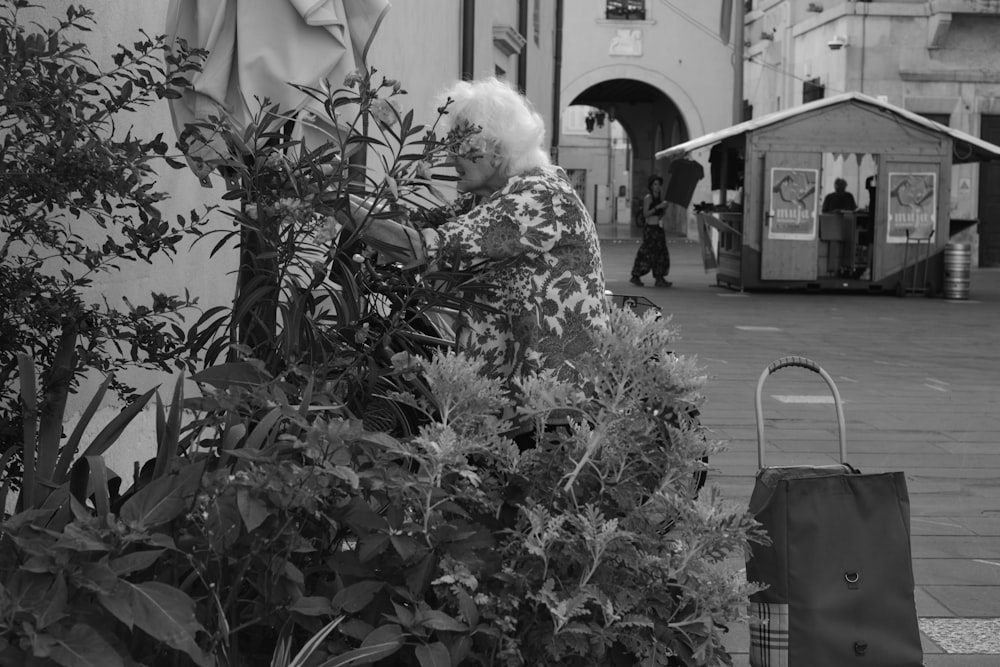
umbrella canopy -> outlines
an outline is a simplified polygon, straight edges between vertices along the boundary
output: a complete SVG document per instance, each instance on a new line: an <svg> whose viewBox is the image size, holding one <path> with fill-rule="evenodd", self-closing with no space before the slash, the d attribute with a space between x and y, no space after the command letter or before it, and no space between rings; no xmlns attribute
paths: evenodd
<svg viewBox="0 0 1000 667"><path fill-rule="evenodd" d="M321 124L325 114L321 105L290 83L318 88L325 79L338 87L347 75L363 64L366 49L390 6L387 0L170 0L166 27L169 40L185 39L189 47L208 50L208 56L201 71L192 78L192 88L170 104L173 123L179 137L186 124L216 116L226 116L239 128L244 128L266 99L297 119L294 134L310 143L324 140L324 133L335 131L333 127L313 127L300 121L315 115ZM218 155L216 146L191 147L202 159ZM191 165L206 186L209 168Z"/></svg>

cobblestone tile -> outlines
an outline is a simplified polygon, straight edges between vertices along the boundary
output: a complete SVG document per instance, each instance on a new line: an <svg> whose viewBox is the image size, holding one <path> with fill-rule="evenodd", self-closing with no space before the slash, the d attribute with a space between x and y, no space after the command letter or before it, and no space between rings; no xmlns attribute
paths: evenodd
<svg viewBox="0 0 1000 667"><path fill-rule="evenodd" d="M977 654L1000 655L1000 618L919 618L920 629L945 652L955 654Z"/></svg>

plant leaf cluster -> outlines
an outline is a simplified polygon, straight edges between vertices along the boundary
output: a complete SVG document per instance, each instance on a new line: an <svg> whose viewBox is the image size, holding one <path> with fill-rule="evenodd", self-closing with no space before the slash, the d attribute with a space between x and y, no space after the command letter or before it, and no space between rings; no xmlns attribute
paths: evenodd
<svg viewBox="0 0 1000 667"><path fill-rule="evenodd" d="M264 665L309 646L308 664L592 665L626 655L645 664L728 665L721 638L727 624L742 617L749 588L731 564L758 531L746 511L725 502L714 489L693 493L702 455L718 448L690 412L705 378L693 360L676 357L660 346L676 334L668 322L615 310L613 325L578 362L603 388L542 375L527 381L517 403L527 414L572 414L570 424L523 453L503 433L510 425L499 416L513 402L482 375L481 363L450 350L396 363L422 377L430 392L397 396L431 415L412 436L393 436L332 410L315 394L290 403L281 379L231 364L194 375L203 393L183 400L178 388L171 411L158 406L158 455L122 494L96 484L99 456L84 457L58 508L58 494L6 521L0 547L0 625L10 658L47 655L58 664L71 664L38 647L70 642L119 655L122 664Z"/></svg>
<svg viewBox="0 0 1000 667"><path fill-rule="evenodd" d="M477 128L442 137L399 110L400 84L364 67L341 84L302 89L325 107L325 118L297 118L263 100L258 115L241 128L222 115L190 125L179 144L199 172L222 176L231 207L209 210L232 224L215 230L189 229L217 255L236 247L241 258L235 304L209 309L185 329L176 321L162 347L163 358L187 368L166 405L154 389L137 398L93 438L85 428L115 381L110 375L89 403L78 426L66 436L51 396L54 369L71 379L81 349L79 329L52 326L64 355L16 346L7 380L20 386L25 468L17 512L0 526L0 665L294 666L403 665L408 667L630 664L731 665L721 640L727 624L742 618L749 587L735 567L749 541L763 538L750 516L709 487L698 492L709 458L719 447L698 419L706 377L695 361L669 352L678 332L668 319L613 308L611 321L568 378L545 373L524 379L510 395L483 373L482 364L454 350L444 321L486 286L445 260L425 266L382 265L359 233L371 218L388 217L417 227L434 225L449 214L438 171ZM161 149L157 141L133 146L140 176L108 212L100 186L38 192L53 201L51 212L75 209L107 224L111 255L145 260L174 247L177 232L158 219L147 158ZM167 95L188 70L181 53L170 52L165 80L145 65L158 41L125 48L117 65L133 74L96 83L73 46L23 84L52 75L102 91L116 111L137 106L137 90ZM143 409L154 414L156 451L125 480L102 459ZM73 264L91 234L78 234L42 215L34 219ZM45 55L67 43L56 38L10 37L4 53ZM522 452L510 437L514 417L538 425L535 447ZM293 119L326 135L316 144L292 136ZM62 29L84 25L90 14L72 8ZM136 246L147 221L157 226L150 245ZM99 127L101 106L87 95L86 111ZM116 146L113 132L103 132L87 145ZM351 206L351 195L370 203L361 216ZM110 318L120 337L128 341L129 327ZM167 299L164 313L183 304ZM199 391L183 393L188 379Z"/></svg>
<svg viewBox="0 0 1000 667"><path fill-rule="evenodd" d="M189 295L151 294L148 304L114 303L92 297L101 281L128 265L175 257L185 233L203 222L196 214L189 220L165 220L158 207L165 196L157 187L154 165L171 161L162 133L151 138L137 137L127 123L132 113L173 95L199 63L199 55L182 49L167 55L162 39L144 34L133 44L119 47L107 67L95 62L77 36L94 26L93 12L72 4L48 25L28 20L41 8L24 0L10 0L0 8L0 308L0 452L9 455L16 470L33 425L23 420L25 405L19 401L20 355L30 356L39 372L33 411L45 420L39 438L59 438L66 400L88 369L107 374L129 365L164 370L182 367L190 355L180 316L196 304ZM111 385L120 397L134 396L132 388L115 378Z"/></svg>

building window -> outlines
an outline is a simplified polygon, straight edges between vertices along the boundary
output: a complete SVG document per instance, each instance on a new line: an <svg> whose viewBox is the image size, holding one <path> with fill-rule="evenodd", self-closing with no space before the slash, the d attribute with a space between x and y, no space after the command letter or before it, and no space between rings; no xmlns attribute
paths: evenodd
<svg viewBox="0 0 1000 667"><path fill-rule="evenodd" d="M606 19L611 20L646 20L646 15L645 0L606 0Z"/></svg>
<svg viewBox="0 0 1000 667"><path fill-rule="evenodd" d="M584 105L573 105L566 108L561 115L560 130L567 135L585 135L594 131L596 124L596 114L602 110Z"/></svg>
<svg viewBox="0 0 1000 667"><path fill-rule="evenodd" d="M823 99L825 94L825 86L821 84L819 77L805 81L803 84L803 90L802 97L803 103L806 103L818 100Z"/></svg>

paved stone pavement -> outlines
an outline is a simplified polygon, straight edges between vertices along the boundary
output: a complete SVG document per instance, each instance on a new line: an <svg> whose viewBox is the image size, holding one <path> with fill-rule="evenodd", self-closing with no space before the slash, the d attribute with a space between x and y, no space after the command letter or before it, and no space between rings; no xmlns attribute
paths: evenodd
<svg viewBox="0 0 1000 667"><path fill-rule="evenodd" d="M646 295L672 316L681 333L675 352L697 356L709 375L702 419L729 448L713 459L710 480L736 502L746 505L757 469L754 393L759 375L773 359L794 354L813 359L835 379L845 409L848 461L865 472L904 470L910 495L913 564L926 667L1000 667L1000 427L1000 269L972 269L968 300L858 293L739 292L716 286L714 271L704 271L698 244L679 239L670 241L673 288L637 287L627 283L637 244L627 233L618 238L605 227L601 235L608 289L616 293ZM837 421L826 384L814 373L794 368L777 372L765 381L763 403L769 464L828 464L837 458ZM749 665L747 627L736 627L726 641L738 667Z"/></svg>

